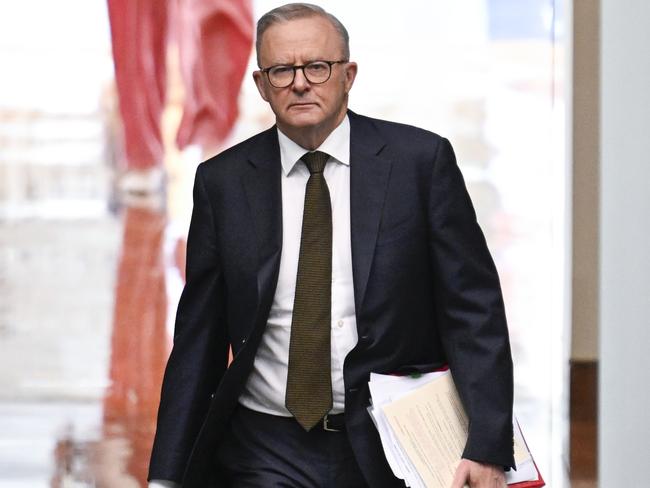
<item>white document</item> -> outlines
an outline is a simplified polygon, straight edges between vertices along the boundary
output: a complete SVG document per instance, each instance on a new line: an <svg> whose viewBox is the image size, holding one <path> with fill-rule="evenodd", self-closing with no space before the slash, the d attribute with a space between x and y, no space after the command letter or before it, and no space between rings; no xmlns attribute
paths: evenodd
<svg viewBox="0 0 650 488"><path fill-rule="evenodd" d="M369 385L373 405L369 410L378 430L387 461L396 477L404 480L407 487L420 488L427 488L395 436L381 408L400 398L418 388L425 385L432 380L441 376L445 372L434 372L415 377L408 376L404 377L371 373Z"/></svg>
<svg viewBox="0 0 650 488"><path fill-rule="evenodd" d="M449 372L445 371L424 374L417 377L371 374L369 385L372 399L372 406L369 410L378 430L388 463L396 476L404 480L407 486L415 488L448 488L451 484L455 470L460 460L468 435L468 421ZM518 425L515 422L515 460L518 470L506 472L506 479L508 483L538 479L537 472Z"/></svg>

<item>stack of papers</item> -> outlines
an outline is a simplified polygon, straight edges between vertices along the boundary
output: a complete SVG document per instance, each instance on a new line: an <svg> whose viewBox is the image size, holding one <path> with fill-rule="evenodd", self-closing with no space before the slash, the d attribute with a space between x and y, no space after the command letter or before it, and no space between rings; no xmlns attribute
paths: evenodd
<svg viewBox="0 0 650 488"><path fill-rule="evenodd" d="M369 384L372 404L368 410L378 430L386 458L394 474L405 482L406 486L416 488L448 488L451 484L468 437L468 421L459 398L449 371L441 371L415 376L400 376L371 374ZM545 486L523 438L519 425L514 421L514 447L517 470L506 472L506 480L509 485L523 484L519 486Z"/></svg>

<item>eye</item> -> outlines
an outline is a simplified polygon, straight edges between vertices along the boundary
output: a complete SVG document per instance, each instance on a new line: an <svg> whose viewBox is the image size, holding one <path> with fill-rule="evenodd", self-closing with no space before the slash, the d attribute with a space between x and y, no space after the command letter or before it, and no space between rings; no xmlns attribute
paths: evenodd
<svg viewBox="0 0 650 488"><path fill-rule="evenodd" d="M310 73L317 74L322 74L327 72L329 68L328 64L324 62L314 62L307 65L306 68Z"/></svg>
<svg viewBox="0 0 650 488"><path fill-rule="evenodd" d="M270 74L276 76L284 76L288 74L292 74L293 69L291 66L287 66L279 65L281 66L276 66L272 67L269 71Z"/></svg>

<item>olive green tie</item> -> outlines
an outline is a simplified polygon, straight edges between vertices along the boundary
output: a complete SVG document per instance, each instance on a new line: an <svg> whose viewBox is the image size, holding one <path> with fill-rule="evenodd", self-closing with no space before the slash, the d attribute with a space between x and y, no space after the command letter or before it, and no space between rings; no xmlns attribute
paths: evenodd
<svg viewBox="0 0 650 488"><path fill-rule="evenodd" d="M302 158L311 173L306 187L301 239L291 329L287 385L285 402L287 408L307 432L314 427L332 407L331 364L331 298L332 254L332 220L330 196L323 172L329 156L321 151L306 153Z"/></svg>

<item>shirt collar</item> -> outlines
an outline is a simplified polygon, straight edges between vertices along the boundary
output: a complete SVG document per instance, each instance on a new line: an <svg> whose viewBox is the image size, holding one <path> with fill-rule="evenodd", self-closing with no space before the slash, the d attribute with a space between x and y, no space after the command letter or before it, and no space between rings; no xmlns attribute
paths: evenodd
<svg viewBox="0 0 650 488"><path fill-rule="evenodd" d="M329 135L326 139L316 150L324 152L328 154L336 161L345 165L349 166L350 162L350 124L347 114L343 120ZM281 162L285 176L289 174L296 164L305 153L309 151L296 143L278 129L277 128L280 150Z"/></svg>

